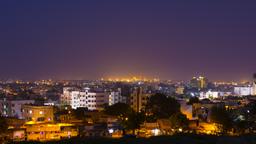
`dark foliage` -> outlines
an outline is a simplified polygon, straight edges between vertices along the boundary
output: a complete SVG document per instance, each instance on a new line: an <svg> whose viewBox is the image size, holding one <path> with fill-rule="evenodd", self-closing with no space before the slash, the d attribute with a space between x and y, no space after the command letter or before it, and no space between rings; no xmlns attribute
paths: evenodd
<svg viewBox="0 0 256 144"><path fill-rule="evenodd" d="M170 121L173 128L176 129L180 128L185 129L187 129L189 124L189 120L187 119L186 115L185 115L181 113L177 113L173 114L170 118Z"/></svg>
<svg viewBox="0 0 256 144"><path fill-rule="evenodd" d="M74 143L79 144L255 144L256 142L256 137L254 136L243 136L237 137L219 136L203 135L181 134L177 134L179 135L169 136L153 137L145 139L146 138L125 138L117 139L99 138L95 139L91 138L76 138L65 140L49 142L46 143L53 144L61 144L59 143L72 144ZM45 144L42 142L19 142L19 144Z"/></svg>
<svg viewBox="0 0 256 144"><path fill-rule="evenodd" d="M4 117L0 117L0 134L5 133L7 131L8 127L8 125L6 119Z"/></svg>
<svg viewBox="0 0 256 144"><path fill-rule="evenodd" d="M155 118L168 118L173 114L179 112L180 112L180 105L174 98L168 97L167 99L166 95L157 93L159 94L152 95L151 97L150 97L148 102L146 106L146 111L152 113L157 117Z"/></svg>
<svg viewBox="0 0 256 144"><path fill-rule="evenodd" d="M131 113L132 111L131 107L129 105L122 103L118 103L116 104L115 104L111 106L109 106L105 108L105 113L109 115L118 116L122 115L125 116Z"/></svg>
<svg viewBox="0 0 256 144"><path fill-rule="evenodd" d="M195 103L199 103L200 102L198 98L199 97L192 97L188 100L190 101L186 104L191 105L193 105Z"/></svg>
<svg viewBox="0 0 256 144"><path fill-rule="evenodd" d="M211 121L220 125L221 126L220 129L225 133L230 129L232 128L232 119L228 111L224 108L217 107L213 107L211 110L211 114L210 115Z"/></svg>

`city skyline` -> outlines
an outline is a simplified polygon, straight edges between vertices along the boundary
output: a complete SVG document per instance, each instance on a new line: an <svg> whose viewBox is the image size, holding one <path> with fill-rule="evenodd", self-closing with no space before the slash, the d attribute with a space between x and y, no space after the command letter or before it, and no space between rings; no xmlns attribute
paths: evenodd
<svg viewBox="0 0 256 144"><path fill-rule="evenodd" d="M2 15L0 26L1 33L0 46L0 61L1 67L0 78L9 78L26 80L45 79L99 79L103 77L125 77L135 75L162 79L181 80L188 80L195 76L203 75L211 80L238 81L252 81L252 74L256 72L254 56L256 52L255 46L256 32L256 10L254 6L256 2L245 2L240 0L232 1L216 1L212 2L206 1L157 1L120 1L110 0L106 1L80 1L72 2L34 1L20 2L8 1L2 2L0 7Z"/></svg>

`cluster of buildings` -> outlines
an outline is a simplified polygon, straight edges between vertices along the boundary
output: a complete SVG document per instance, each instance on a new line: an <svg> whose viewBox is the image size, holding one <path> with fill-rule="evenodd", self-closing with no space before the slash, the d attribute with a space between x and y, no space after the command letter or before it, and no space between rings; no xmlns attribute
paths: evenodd
<svg viewBox="0 0 256 144"><path fill-rule="evenodd" d="M202 76L192 78L190 82L164 81L137 81L136 80L129 81L62 81L54 82L50 80L39 81L32 83L16 81L13 83L0 83L0 115L9 119L9 129L13 131L11 138L19 140L39 140L43 141L50 140L56 140L64 138L69 138L80 135L85 136L96 136L119 137L121 134L117 118L101 114L105 107L120 103L128 104L135 112L139 112L144 109L151 95L158 93L162 93L169 97L174 97L181 104L181 112L186 115L189 120L195 121L200 119L201 123L194 123L193 127L199 131L205 133L216 131L216 127L208 124L212 121L209 116L211 112L211 108L215 106L234 109L238 109L248 104L251 100L255 100L252 95L256 95L256 74L252 83L245 83L241 84L233 83L212 83L206 78ZM145 123L141 126L141 130L144 131L145 136L153 136L163 134L169 134L173 131L167 120L162 119L152 123ZM87 116L81 120L74 116L74 112L80 108L87 108ZM190 97L198 97L201 102L190 105L187 103Z"/></svg>
<svg viewBox="0 0 256 144"><path fill-rule="evenodd" d="M63 88L63 94L62 94L60 99L61 103L61 105L69 105L73 108L71 109L76 109L80 107L87 108L89 109L87 110L98 110L103 109L105 105L112 105L118 103L126 103L126 97L122 96L121 93L121 89L117 89L117 91L112 91L108 92L101 90L93 90L95 91L90 90L90 88L77 89L77 88L76 88L67 87Z"/></svg>
<svg viewBox="0 0 256 144"><path fill-rule="evenodd" d="M75 124L57 122L55 119L55 114L54 116L55 111L53 106L47 106L31 104L23 104L20 109L21 115L21 117L17 118L11 117L7 117L7 121L8 125L9 125L7 134L9 139L11 139L14 141L21 141L25 140L30 141L38 141L59 140L65 138L69 138L73 137L78 136L78 129L73 125Z"/></svg>
<svg viewBox="0 0 256 144"><path fill-rule="evenodd" d="M237 96L239 97L256 95L256 77L254 74L254 78L252 83L246 82L248 83L239 83L241 84L235 83L221 83L215 84L211 83L205 78L201 76L197 77L193 77L193 78L190 82L188 88L187 93L191 95L192 96L196 96L200 98L198 99L209 99L224 98L228 96Z"/></svg>
<svg viewBox="0 0 256 144"><path fill-rule="evenodd" d="M22 116L22 112L21 110L23 105L28 104L34 104L35 102L35 100L30 100L14 99L8 98L4 98L0 100L0 112L2 116L7 117L15 117L19 119L24 119L23 114Z"/></svg>
<svg viewBox="0 0 256 144"><path fill-rule="evenodd" d="M190 87L194 88L203 89L207 88L208 84L208 79L202 76L198 76L200 77L193 77L190 82Z"/></svg>
<svg viewBox="0 0 256 144"><path fill-rule="evenodd" d="M85 108L92 111L95 110L100 110L104 109L104 106L109 106L113 105L117 103L124 103L128 104L137 112L141 111L145 106L148 99L152 94L151 92L146 90L141 87L134 87L129 97L125 96L122 95L121 88L117 88L114 92L114 90L109 91L105 90L91 90L91 89L87 87L87 88L78 89L78 88L65 87L64 89L63 87L63 94L62 94L60 99L62 107L66 105L71 106L72 109L76 109L80 107Z"/></svg>

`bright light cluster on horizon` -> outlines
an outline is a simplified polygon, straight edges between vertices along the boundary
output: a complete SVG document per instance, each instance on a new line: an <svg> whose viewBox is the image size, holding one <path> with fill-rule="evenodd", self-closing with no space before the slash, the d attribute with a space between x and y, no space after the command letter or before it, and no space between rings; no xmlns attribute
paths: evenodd
<svg viewBox="0 0 256 144"><path fill-rule="evenodd" d="M101 78L102 81L119 82L136 82L140 81L147 82L158 82L161 80L158 78L152 78L138 77L134 76L129 78L124 77L120 78L116 77L117 78Z"/></svg>

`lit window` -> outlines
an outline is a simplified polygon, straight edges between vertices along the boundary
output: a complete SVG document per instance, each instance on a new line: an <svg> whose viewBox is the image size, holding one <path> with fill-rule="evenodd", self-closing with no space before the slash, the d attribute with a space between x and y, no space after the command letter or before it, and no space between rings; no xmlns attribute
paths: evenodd
<svg viewBox="0 0 256 144"><path fill-rule="evenodd" d="M29 110L29 113L32 114L32 110Z"/></svg>
<svg viewBox="0 0 256 144"><path fill-rule="evenodd" d="M43 111L38 112L41 114L43 114Z"/></svg>

